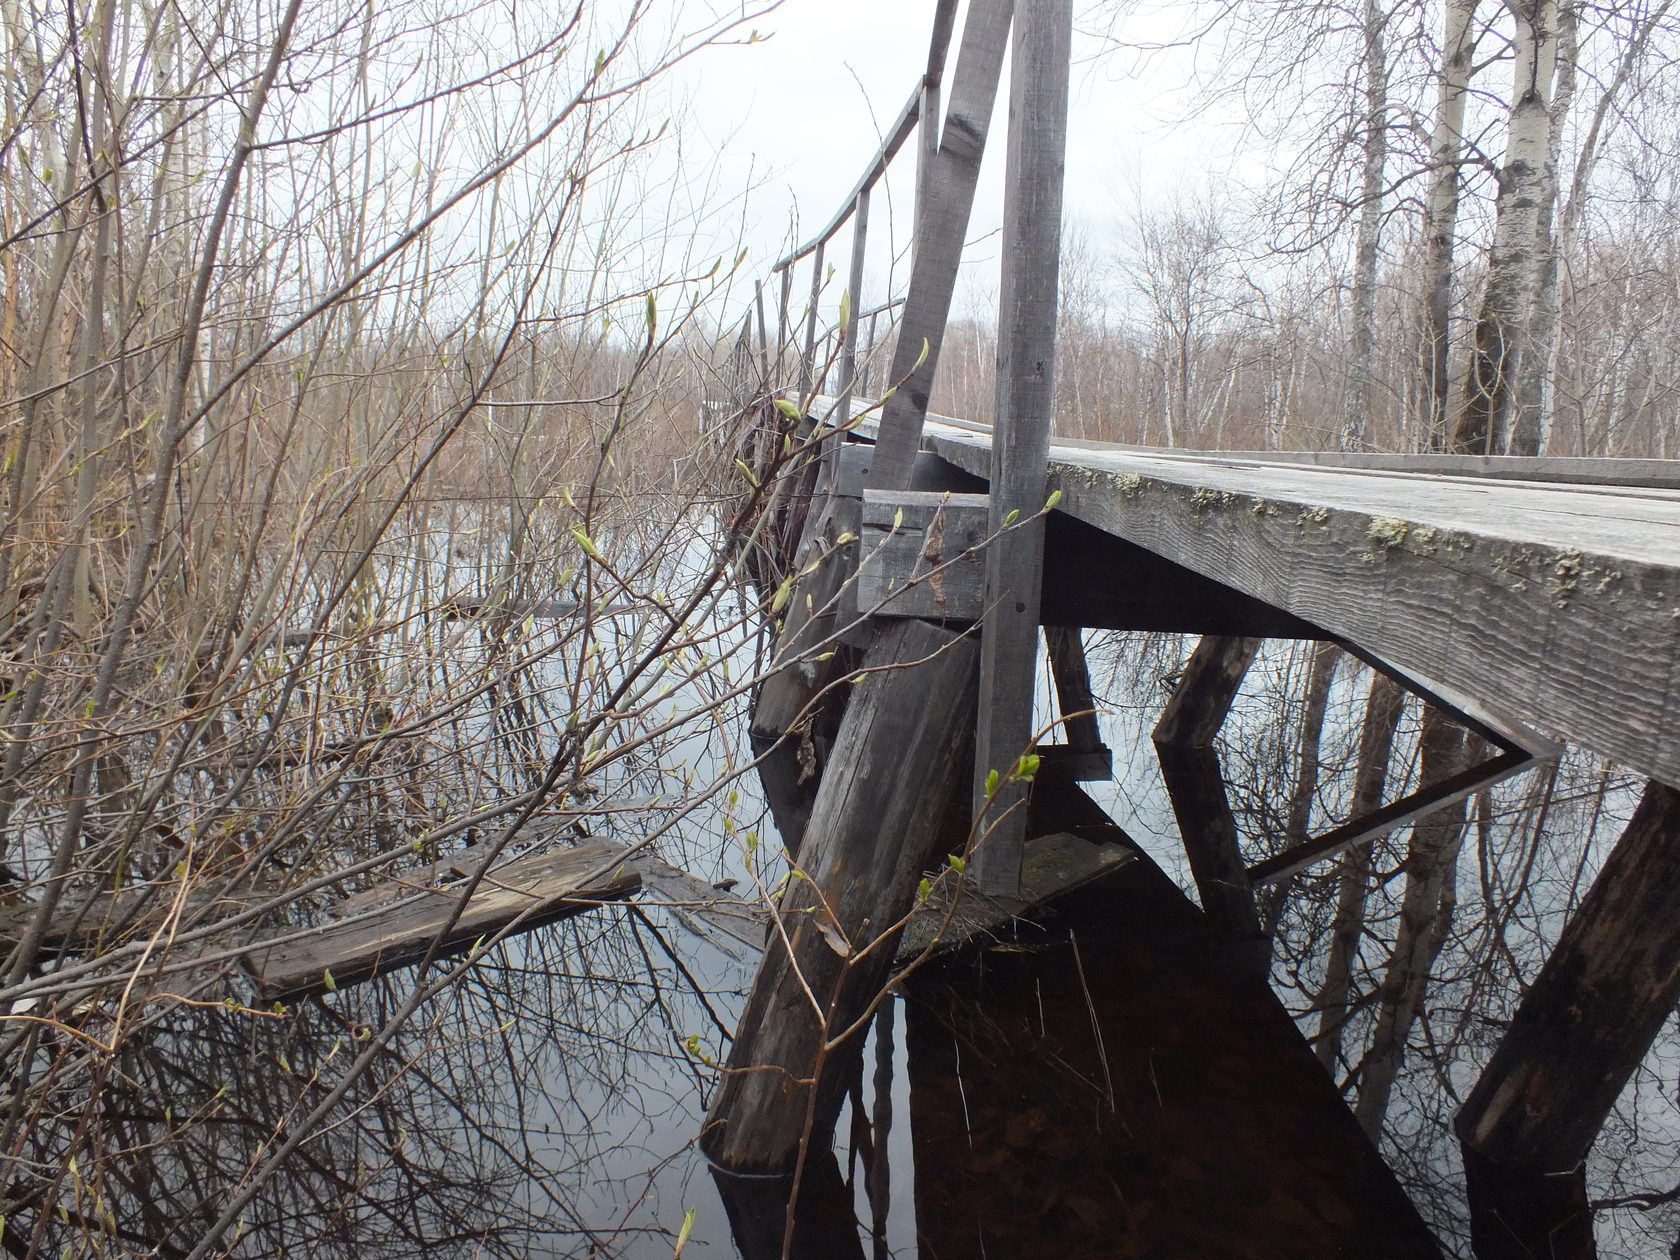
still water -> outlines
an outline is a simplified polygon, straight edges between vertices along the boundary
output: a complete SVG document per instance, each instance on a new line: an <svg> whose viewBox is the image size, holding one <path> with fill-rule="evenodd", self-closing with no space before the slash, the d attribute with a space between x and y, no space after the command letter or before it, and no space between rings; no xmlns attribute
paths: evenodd
<svg viewBox="0 0 1680 1260"><path fill-rule="evenodd" d="M751 950L705 931L681 909L645 901L605 908L506 942L428 1003L340 1100L330 1096L344 1063L412 988L411 974L326 994L281 1017L182 1008L124 1053L104 1089L117 1166L83 1223L61 1222L64 1254L187 1255L195 1231L311 1108L332 1101L331 1120L290 1155L244 1210L233 1254L335 1256L776 1256L788 1235L785 1184L714 1177L694 1143L757 961ZM1312 1005L1335 895L1333 878L1302 878L1280 906L1271 986L1283 1005L1233 995L1182 929L1179 894L1095 890L1073 897L1047 922L923 970L883 1009L855 1060L855 1085L832 1150L810 1154L792 1234L794 1254L852 1256L1272 1256L1420 1254L1379 1167L1362 1164L1349 1116L1269 1060L1293 1013ZM1455 872L1457 910L1388 1115L1382 1152L1447 1254L1468 1254L1451 1115L1570 906L1585 888L1631 805L1625 784L1575 757L1551 780L1505 784L1476 811ZM780 878L779 843L746 751L744 697L731 697L698 722L676 725L591 785L588 833L630 844L651 836L662 857L703 879L766 887ZM1147 737L1191 642L1093 637L1093 674L1117 774L1093 794L1159 866L1161 889L1190 888ZM1672 1028L1659 1041L1594 1153L1590 1192L1609 1201L1598 1226L1604 1256L1666 1255L1678 1222L1673 1210L1632 1197L1668 1189L1679 1135ZM1225 775L1247 837L1275 827L1287 790L1303 654L1273 644L1254 668L1226 732ZM1356 989L1367 1001L1349 1025L1354 1063L1384 969L1402 882L1403 835L1380 845ZM1333 691L1315 819L1322 826L1344 816L1364 682L1350 665ZM1406 715L1396 765L1415 761L1416 713ZM643 713L649 729L687 702L678 692Z"/></svg>

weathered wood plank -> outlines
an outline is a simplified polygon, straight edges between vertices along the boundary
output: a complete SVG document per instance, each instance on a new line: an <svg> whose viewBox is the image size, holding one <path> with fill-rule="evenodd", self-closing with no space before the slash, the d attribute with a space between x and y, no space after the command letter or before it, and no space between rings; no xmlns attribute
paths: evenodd
<svg viewBox="0 0 1680 1260"><path fill-rule="evenodd" d="M905 488L921 434L951 304L1007 42L1012 7L1011 0L972 0L966 19L957 67L952 76L947 116L940 131L940 144L927 179L915 229L916 249L888 381L898 388L883 408L879 421L878 455L868 484L877 488Z"/></svg>
<svg viewBox="0 0 1680 1260"><path fill-rule="evenodd" d="M1046 655L1049 663L1066 741L1070 752L1080 754L1108 754L1103 744L1082 636L1079 629L1067 626L1047 626L1045 630Z"/></svg>
<svg viewBox="0 0 1680 1260"><path fill-rule="evenodd" d="M701 1142L713 1161L735 1171L780 1172L791 1170L808 1126L813 1150L823 1147L842 1099L845 1060L861 1046L861 1037L830 1045L857 1021L887 979L900 922L912 907L919 877L941 851L945 820L967 777L977 651L972 639L930 623L908 619L889 625L865 657L864 674L853 690L801 849L800 864L808 878L792 881L779 910L787 938L776 935L764 957Z"/></svg>
<svg viewBox="0 0 1680 1260"><path fill-rule="evenodd" d="M1581 1166L1615 1100L1680 1000L1680 791L1654 781L1532 986L1455 1122L1466 1157L1475 1250L1480 1260L1524 1256L1591 1256L1594 1248Z"/></svg>
<svg viewBox="0 0 1680 1260"><path fill-rule="evenodd" d="M307 939L253 951L246 960L264 1000L301 996L326 989L325 973L330 970L335 984L351 984L419 962L448 923L461 894L446 887L395 906L373 923L342 922L325 925ZM485 878L443 942L447 953L464 952L478 940L519 920L521 928L533 927L591 909L602 901L623 899L641 887L641 876L625 864L625 849L600 840L570 848L526 857Z"/></svg>
<svg viewBox="0 0 1680 1260"><path fill-rule="evenodd" d="M841 393L837 417L838 423L845 424L852 416L853 395L857 388L858 338L859 317L862 311L862 288L864 280L869 223L870 189L865 187L857 193L852 214L852 245L843 322L840 327L841 351L839 368Z"/></svg>
<svg viewBox="0 0 1680 1260"><path fill-rule="evenodd" d="M984 939L991 939L1016 921L1032 917L1034 911L1075 890L1102 879L1137 857L1138 851L1134 845L1113 841L1095 844L1063 831L1029 839L1025 845L1020 891L1013 894L987 895L970 880L938 882L906 927L898 946L897 961L902 965L919 958L965 948Z"/></svg>
<svg viewBox="0 0 1680 1260"><path fill-rule="evenodd" d="M916 491L865 491L862 503L857 596L859 610L890 616L912 616L940 620L976 621L983 608L984 553L979 549L989 534L987 496Z"/></svg>
<svg viewBox="0 0 1680 1260"><path fill-rule="evenodd" d="M998 535L986 550L986 588L975 771L977 808L988 809L985 841L975 852L974 878L986 893L1012 892L1018 885L1026 823L1023 786L1006 773L1034 741L1035 672L1042 583L1047 456L1054 398L1062 207L1072 23L1071 0L1036 0L1016 12L1011 59L1009 148L1005 178L996 404L999 427L994 435L989 472L991 528ZM988 808L986 785L994 771L1005 776Z"/></svg>
<svg viewBox="0 0 1680 1260"><path fill-rule="evenodd" d="M1439 478L1426 481L1367 473L1081 450L1053 446L1049 484L1063 492L1061 510L1380 655L1409 675L1434 679L1658 779L1680 779L1680 513L1660 499L1597 494L1566 487ZM929 436L932 448L965 469L985 475L988 442L983 435L943 427Z"/></svg>

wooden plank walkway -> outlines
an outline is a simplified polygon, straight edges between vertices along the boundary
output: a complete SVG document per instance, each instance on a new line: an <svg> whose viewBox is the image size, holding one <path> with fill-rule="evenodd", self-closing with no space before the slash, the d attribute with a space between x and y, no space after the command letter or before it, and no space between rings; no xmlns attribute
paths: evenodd
<svg viewBox="0 0 1680 1260"><path fill-rule="evenodd" d="M1060 493L1059 511L1310 623L1416 678L1436 682L1651 777L1680 783L1680 466L1657 461L1534 461L1535 480L1518 480L1508 462L1460 456L1461 476L1444 472L1455 457L1421 456L1412 472L1397 457L1255 456L1166 451L1057 440L1049 452L1049 486ZM991 433L984 425L930 415L922 446L974 477L988 475Z"/></svg>

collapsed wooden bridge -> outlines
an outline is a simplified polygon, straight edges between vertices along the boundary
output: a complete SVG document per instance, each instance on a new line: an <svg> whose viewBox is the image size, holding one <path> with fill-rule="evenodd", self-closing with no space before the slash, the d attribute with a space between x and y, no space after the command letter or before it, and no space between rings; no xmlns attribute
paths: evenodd
<svg viewBox="0 0 1680 1260"><path fill-rule="evenodd" d="M1479 1257L1593 1254L1582 1162L1615 1098L1680 997L1680 793L1680 651L1680 466L1654 461L1164 451L1053 439L1050 428L1070 21L1067 1L972 0L942 114L955 0L940 0L927 70L842 209L815 239L777 265L781 298L773 321L760 286L730 363L751 490L736 526L779 627L775 662L755 701L754 728L770 797L802 875L787 891L703 1139L717 1165L756 1173L789 1171L822 1148L841 1105L845 1061L890 982L904 924L929 897L1020 897L1028 843L1080 819L1128 845L1076 785L1111 773L1092 708L1079 630L1168 630L1204 636L1154 735L1202 907L1163 912L1251 1007L1282 1012L1268 987L1254 889L1359 845L1578 743L1651 780L1638 811L1458 1116ZM1243 854L1212 746L1260 638L1332 641L1406 687L1492 751L1338 827L1259 860ZM926 414L1004 57L1012 44L996 428ZM858 350L870 195L913 135L918 137L916 234L909 289L892 303L899 329L882 399L870 400ZM1345 1154L1314 1191L1356 1203L1343 1240L1361 1254L1433 1255L1435 1247L1352 1123L1324 1128L1324 1142ZM1348 1111L1285 1018L1244 1044L1319 1105ZM832 336L817 336L828 247L849 228L852 268ZM1060 738L1034 728L1041 626L1057 691ZM1144 920L1177 895L1163 879L1119 896ZM810 301L794 309L794 274L810 267Z"/></svg>

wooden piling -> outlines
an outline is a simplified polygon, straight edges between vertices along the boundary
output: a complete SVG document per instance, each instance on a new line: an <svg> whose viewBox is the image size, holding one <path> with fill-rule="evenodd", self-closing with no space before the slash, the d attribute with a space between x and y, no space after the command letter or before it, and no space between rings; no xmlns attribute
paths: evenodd
<svg viewBox="0 0 1680 1260"><path fill-rule="evenodd" d="M1611 1107L1680 999L1680 792L1653 780L1603 868L1515 1013L1510 1026L1455 1122L1465 1160L1477 1260L1588 1257L1595 1254L1582 1165Z"/></svg>
<svg viewBox="0 0 1680 1260"><path fill-rule="evenodd" d="M984 803L988 778L994 770L1004 777L987 815L987 838L975 855L975 879L985 893L1014 892L1019 886L1026 821L1023 786L1006 773L1033 742L1035 673L1041 595L1048 450L1053 405L1060 246L1072 16L1070 0L1038 0L1018 7L1012 47L1009 146L1006 176L999 316L997 418L990 463L990 521L994 531L1004 531L987 550L985 624L981 658L980 711L976 735L976 799Z"/></svg>
<svg viewBox="0 0 1680 1260"><path fill-rule="evenodd" d="M716 1164L735 1171L786 1173L796 1165L803 1141L820 1151L829 1137L842 1098L844 1075L837 1067L861 1045L862 1033L838 1040L858 1021L887 979L901 920L912 908L920 874L938 859L950 807L965 795L975 698L977 648L972 638L928 622L909 619L889 625L866 655L817 796L801 853L802 877L792 881L780 905L781 928L771 938L728 1059L728 1070L707 1122L701 1145Z"/></svg>

